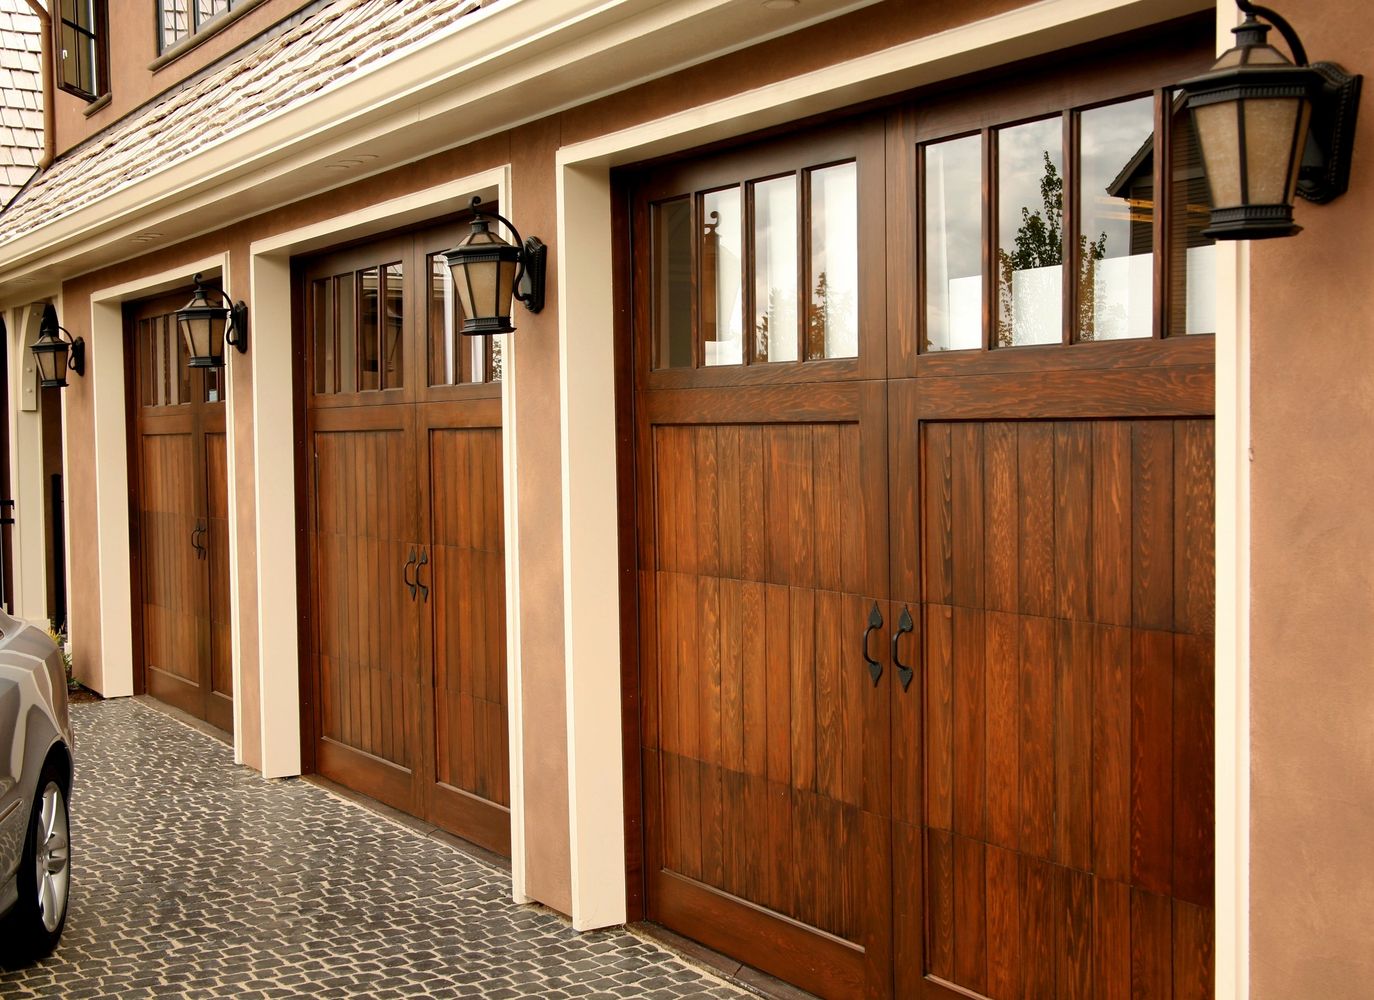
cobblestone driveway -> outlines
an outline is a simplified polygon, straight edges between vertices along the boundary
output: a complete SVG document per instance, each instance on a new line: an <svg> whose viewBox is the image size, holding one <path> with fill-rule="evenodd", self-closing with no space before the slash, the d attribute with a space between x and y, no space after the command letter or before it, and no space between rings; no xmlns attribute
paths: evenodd
<svg viewBox="0 0 1374 1000"><path fill-rule="evenodd" d="M509 877L449 847L303 781L269 782L232 763L228 747L143 705L127 700L73 708L79 769L74 793L72 902L63 942L53 957L33 968L0 974L0 997L216 997L476 997L735 998L749 995L685 965L672 954L623 931L579 935L549 911L509 903Z"/></svg>

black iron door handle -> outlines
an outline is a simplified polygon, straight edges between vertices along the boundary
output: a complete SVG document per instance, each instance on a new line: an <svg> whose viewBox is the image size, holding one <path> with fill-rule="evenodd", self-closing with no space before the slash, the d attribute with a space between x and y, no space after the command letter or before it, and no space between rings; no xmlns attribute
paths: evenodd
<svg viewBox="0 0 1374 1000"><path fill-rule="evenodd" d="M882 676L883 668L880 662L869 656L868 649L868 641L870 633L882 627L884 622L877 602L875 601L869 614L867 627L863 634L862 653L875 688Z"/></svg>
<svg viewBox="0 0 1374 1000"><path fill-rule="evenodd" d="M904 665L900 660L898 644L901 636L914 630L914 622L908 608L904 606L898 623L898 627L892 638L892 660L897 672L903 691L907 690L914 676L914 670Z"/></svg>
<svg viewBox="0 0 1374 1000"><path fill-rule="evenodd" d="M420 590L422 600L427 603L430 587L419 581L421 569L429 563L429 559L427 550L422 550L415 572L416 585Z"/></svg>
<svg viewBox="0 0 1374 1000"><path fill-rule="evenodd" d="M416 562L417 557L414 549L412 548L409 553L409 557L407 562L403 568L403 580L409 591L413 601L416 595L417 586L410 576L410 569Z"/></svg>
<svg viewBox="0 0 1374 1000"><path fill-rule="evenodd" d="M198 522L191 535L191 544L196 550L197 558L202 560L206 558L206 549L197 538L208 530Z"/></svg>

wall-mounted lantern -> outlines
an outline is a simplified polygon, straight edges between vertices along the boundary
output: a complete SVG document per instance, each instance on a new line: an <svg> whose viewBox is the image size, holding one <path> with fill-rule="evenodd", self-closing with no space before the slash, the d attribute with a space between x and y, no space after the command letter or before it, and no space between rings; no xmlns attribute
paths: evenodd
<svg viewBox="0 0 1374 1000"><path fill-rule="evenodd" d="M490 213L514 234L516 244L512 245L490 230L488 220L479 210L481 197L473 197L472 207L476 213L471 223L471 231L461 243L445 255L465 316L461 331L464 335L479 336L514 332L512 321L513 299L521 301L530 312L539 313L544 303L547 247L535 236L523 241L512 223L497 213Z"/></svg>
<svg viewBox="0 0 1374 1000"><path fill-rule="evenodd" d="M234 303L218 289L204 287L201 276L198 272L194 278L196 286L192 300L175 314L178 327L186 343L189 356L188 368L218 368L224 365L224 343L233 346L241 353L246 353L248 346L248 308L243 301ZM220 305L212 305L210 301L211 292L220 298Z"/></svg>
<svg viewBox="0 0 1374 1000"><path fill-rule="evenodd" d="M1208 73L1182 83L1194 120L1212 196L1211 224L1204 234L1219 240L1259 239L1294 235L1302 229L1292 221L1295 194L1317 203L1328 202L1346 191L1362 76L1352 76L1334 63L1308 64L1305 49L1293 28L1278 13L1245 0L1237 0L1237 7L1248 16L1234 31L1237 45L1224 53ZM1293 56L1292 62L1266 40L1272 24L1284 38Z"/></svg>
<svg viewBox="0 0 1374 1000"><path fill-rule="evenodd" d="M69 369L79 376L85 375L84 338L73 338L69 331L59 325L57 314L53 304L44 304L39 330L39 337L31 347L38 369L41 387L65 388L68 384L66 377Z"/></svg>

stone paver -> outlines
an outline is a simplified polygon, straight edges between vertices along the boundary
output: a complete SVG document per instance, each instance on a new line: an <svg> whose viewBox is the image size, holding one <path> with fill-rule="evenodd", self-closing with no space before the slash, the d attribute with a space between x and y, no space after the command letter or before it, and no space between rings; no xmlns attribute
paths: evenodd
<svg viewBox="0 0 1374 1000"><path fill-rule="evenodd" d="M63 942L54 956L32 968L0 973L0 995L5 998L166 997L207 998L347 997L624 998L735 998L749 995L688 965L653 944L620 930L579 935L549 910L509 902L509 876L303 780L270 782L232 763L229 748L143 705L127 700L73 708L78 772L73 797L73 897Z"/></svg>

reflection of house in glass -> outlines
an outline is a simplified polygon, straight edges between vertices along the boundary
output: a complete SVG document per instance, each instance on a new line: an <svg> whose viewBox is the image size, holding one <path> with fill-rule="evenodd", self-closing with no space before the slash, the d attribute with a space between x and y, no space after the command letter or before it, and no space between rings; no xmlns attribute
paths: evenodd
<svg viewBox="0 0 1374 1000"><path fill-rule="evenodd" d="M1215 327L1215 296L1210 276L1213 272L1214 241L1201 233L1208 223L1211 202L1200 151L1190 117L1179 98L1174 102L1170 173L1172 215L1166 228L1169 245L1170 287L1185 292L1172 296L1168 304L1169 315L1168 328L1171 333L1211 333ZM1107 187L1107 196L1126 202L1130 224L1129 253L1133 255L1152 253L1152 215L1155 199L1154 135L1147 139Z"/></svg>

